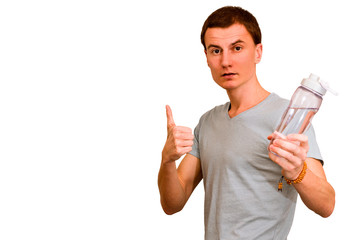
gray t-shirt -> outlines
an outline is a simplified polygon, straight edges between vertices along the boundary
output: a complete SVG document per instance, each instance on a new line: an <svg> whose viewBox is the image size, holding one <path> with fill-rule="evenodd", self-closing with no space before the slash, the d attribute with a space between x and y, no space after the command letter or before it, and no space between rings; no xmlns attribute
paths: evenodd
<svg viewBox="0 0 360 240"><path fill-rule="evenodd" d="M282 193L277 191L278 183L281 176L281 168L269 158L267 149L269 142L267 138L275 129L281 118L282 114L288 105L289 101L281 98L273 93L253 108L247 110L232 118L228 114L230 103L215 107L203 115L194 131L195 138L192 151L190 153L201 160L201 164L205 191L205 240L257 239L286 239L292 225L297 197L297 193L293 186L287 185L284 180ZM322 159L315 137L314 131L312 127L305 133L309 139L310 148L308 156L317 159Z"/></svg>

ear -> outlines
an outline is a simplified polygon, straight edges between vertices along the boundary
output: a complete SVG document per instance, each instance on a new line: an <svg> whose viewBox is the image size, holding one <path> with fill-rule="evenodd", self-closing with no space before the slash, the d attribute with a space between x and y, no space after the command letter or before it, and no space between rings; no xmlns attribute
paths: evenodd
<svg viewBox="0 0 360 240"><path fill-rule="evenodd" d="M260 43L256 45L255 52L255 63L257 64L261 61L263 49L263 47L261 43Z"/></svg>

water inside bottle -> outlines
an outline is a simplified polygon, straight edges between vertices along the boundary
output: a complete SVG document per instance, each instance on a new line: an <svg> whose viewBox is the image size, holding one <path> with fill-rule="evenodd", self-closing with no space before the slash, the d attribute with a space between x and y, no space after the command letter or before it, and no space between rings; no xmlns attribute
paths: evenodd
<svg viewBox="0 0 360 240"><path fill-rule="evenodd" d="M269 145L270 146L275 138L282 137L284 137L289 134L293 134L296 133L301 134L305 132L308 128L313 117L319 109L315 108L288 108L285 115L284 115L280 124L276 130L277 133L271 141Z"/></svg>
<svg viewBox="0 0 360 240"><path fill-rule="evenodd" d="M305 132L309 126L310 123L313 117L316 113L319 110L316 108L288 108L286 112L286 114L283 118L281 123L276 131L280 132L284 135L292 134L293 133L297 133L301 134Z"/></svg>

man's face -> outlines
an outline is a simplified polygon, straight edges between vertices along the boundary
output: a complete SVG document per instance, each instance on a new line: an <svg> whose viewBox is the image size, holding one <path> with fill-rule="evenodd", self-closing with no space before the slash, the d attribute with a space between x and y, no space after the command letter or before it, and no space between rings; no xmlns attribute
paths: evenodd
<svg viewBox="0 0 360 240"><path fill-rule="evenodd" d="M251 36L244 26L240 24L234 24L227 28L208 28L204 37L206 47L205 51L208 65L211 70L212 76L215 82L226 90L231 90L242 86L252 80L256 79L256 64L260 62L262 53L262 44L255 45Z"/></svg>

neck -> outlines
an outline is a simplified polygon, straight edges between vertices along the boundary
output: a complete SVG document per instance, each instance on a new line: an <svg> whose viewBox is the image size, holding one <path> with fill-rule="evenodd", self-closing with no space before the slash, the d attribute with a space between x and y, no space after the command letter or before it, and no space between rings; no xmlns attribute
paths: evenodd
<svg viewBox="0 0 360 240"><path fill-rule="evenodd" d="M231 107L229 111L229 115L231 118L255 106L261 102L267 97L268 97L270 93L263 88L260 84L256 78L256 81L253 81L247 84L247 86L242 86L236 89L227 90L227 93L229 97L231 105Z"/></svg>

